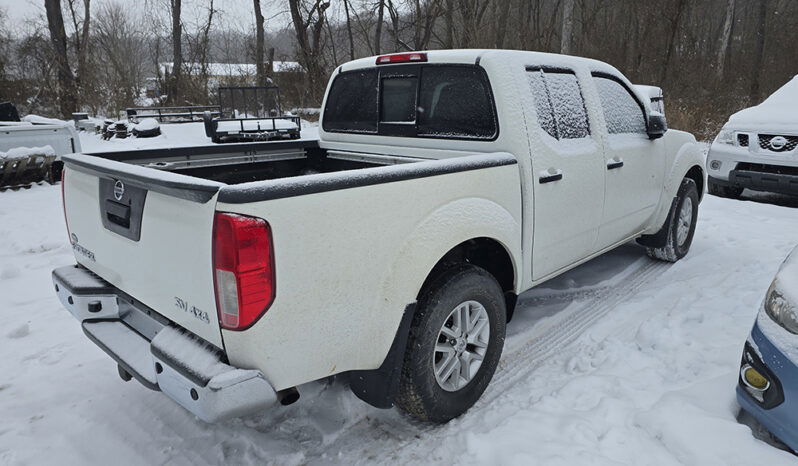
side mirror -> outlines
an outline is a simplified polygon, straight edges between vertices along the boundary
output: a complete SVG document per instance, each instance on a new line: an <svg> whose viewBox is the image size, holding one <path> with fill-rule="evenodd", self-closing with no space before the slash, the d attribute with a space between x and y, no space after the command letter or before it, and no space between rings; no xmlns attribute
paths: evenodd
<svg viewBox="0 0 798 466"><path fill-rule="evenodd" d="M652 112L649 116L648 120L647 131L648 137L652 140L660 138L666 133L668 128L666 119L664 115L657 113Z"/></svg>

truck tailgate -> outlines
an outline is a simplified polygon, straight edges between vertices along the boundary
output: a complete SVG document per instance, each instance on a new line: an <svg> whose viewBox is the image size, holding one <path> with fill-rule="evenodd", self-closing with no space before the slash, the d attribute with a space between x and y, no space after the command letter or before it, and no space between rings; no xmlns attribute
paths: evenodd
<svg viewBox="0 0 798 466"><path fill-rule="evenodd" d="M223 347L216 309L212 267L212 233L218 183L211 182L83 155L65 157L64 204L68 230L77 261L128 295L216 346Z"/></svg>

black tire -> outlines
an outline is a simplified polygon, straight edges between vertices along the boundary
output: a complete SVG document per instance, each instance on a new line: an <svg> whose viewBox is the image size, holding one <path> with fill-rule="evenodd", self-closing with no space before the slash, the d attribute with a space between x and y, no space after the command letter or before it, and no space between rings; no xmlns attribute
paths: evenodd
<svg viewBox="0 0 798 466"><path fill-rule="evenodd" d="M500 359L505 339L506 307L502 290L493 276L483 269L472 265L464 264L455 266L440 276L422 291L410 329L396 403L401 410L418 420L440 423L444 423L466 412L480 397L490 382ZM439 343L440 332L453 310L468 301L475 301L482 305L488 316L489 336L482 362L469 382L455 391L444 390L437 380L434 371L435 346Z"/></svg>
<svg viewBox="0 0 798 466"><path fill-rule="evenodd" d="M670 262L676 262L685 256L689 251L695 231L698 211L699 199L697 188L695 182L688 178L683 179L677 194L677 198L668 217L668 223L662 227L667 230L666 242L664 246L658 247L648 247L646 250L648 255L652 258L659 260ZM689 213L690 223L686 236L679 238L679 229L684 220L680 215L685 207L686 202L689 202L691 208Z"/></svg>
<svg viewBox="0 0 798 466"><path fill-rule="evenodd" d="M735 199L739 199L744 189L745 188L730 186L724 186L708 181L708 193L715 196L724 198Z"/></svg>

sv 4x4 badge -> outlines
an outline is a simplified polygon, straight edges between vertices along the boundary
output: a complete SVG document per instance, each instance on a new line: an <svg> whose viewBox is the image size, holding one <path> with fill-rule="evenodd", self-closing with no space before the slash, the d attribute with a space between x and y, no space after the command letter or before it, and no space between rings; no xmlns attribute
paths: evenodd
<svg viewBox="0 0 798 466"><path fill-rule="evenodd" d="M186 301L178 297L175 297L175 306L185 312L190 314L197 319L202 321L208 325L210 321L208 313L197 308Z"/></svg>

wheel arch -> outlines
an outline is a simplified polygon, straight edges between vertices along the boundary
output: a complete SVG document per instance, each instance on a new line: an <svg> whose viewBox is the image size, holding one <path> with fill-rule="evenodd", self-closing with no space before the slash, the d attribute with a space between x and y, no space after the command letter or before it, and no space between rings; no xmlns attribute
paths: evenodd
<svg viewBox="0 0 798 466"><path fill-rule="evenodd" d="M691 167L687 172L683 178L688 178L694 181L697 187L700 202L703 198L705 187L705 173L700 165L696 164Z"/></svg>
<svg viewBox="0 0 798 466"><path fill-rule="evenodd" d="M382 318L374 328L376 333L390 333L391 343L380 366L375 369L350 371L350 388L357 397L377 408L391 408L397 391L409 330L416 308L416 302L420 293L438 273L446 272L445 264L452 264L455 259L483 267L496 278L505 292L508 314L514 309L517 289L520 280L521 228L520 221L507 209L493 201L482 198L464 198L445 204L429 214L416 226L397 250L397 258L377 295L379 300L374 304L404 310L395 317L396 325L390 325Z"/></svg>
<svg viewBox="0 0 798 466"><path fill-rule="evenodd" d="M496 239L482 236L467 240L453 247L442 256L430 270L420 288L416 299L436 279L458 264L469 264L477 266L485 270L493 276L499 284L504 294L508 321L512 318L517 298L517 273L510 253L504 245Z"/></svg>

